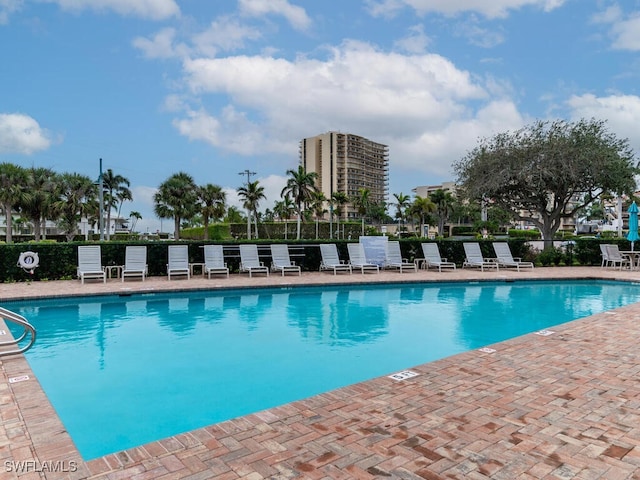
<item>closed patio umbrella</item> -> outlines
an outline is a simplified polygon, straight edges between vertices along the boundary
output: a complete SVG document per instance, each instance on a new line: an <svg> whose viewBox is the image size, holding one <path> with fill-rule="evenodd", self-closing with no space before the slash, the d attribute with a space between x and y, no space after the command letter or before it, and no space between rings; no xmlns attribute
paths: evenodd
<svg viewBox="0 0 640 480"><path fill-rule="evenodd" d="M638 232L638 208L635 201L633 201L628 210L629 216L629 230L627 238L631 243L631 250L634 251L634 242L640 239Z"/></svg>

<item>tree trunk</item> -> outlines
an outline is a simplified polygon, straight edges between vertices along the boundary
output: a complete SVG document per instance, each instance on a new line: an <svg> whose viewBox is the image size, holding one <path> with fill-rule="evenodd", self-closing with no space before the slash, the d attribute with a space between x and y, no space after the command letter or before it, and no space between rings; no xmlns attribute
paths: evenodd
<svg viewBox="0 0 640 480"><path fill-rule="evenodd" d="M209 240L209 221L208 217L205 217L204 222L204 232L203 239L205 240Z"/></svg>
<svg viewBox="0 0 640 480"><path fill-rule="evenodd" d="M106 231L106 239L109 240L110 240L111 228L111 210L109 210L107 214Z"/></svg>
<svg viewBox="0 0 640 480"><path fill-rule="evenodd" d="M180 238L180 218L181 217L178 216L174 217L174 238L175 240L179 240Z"/></svg>
<svg viewBox="0 0 640 480"><path fill-rule="evenodd" d="M254 211L254 222L255 234L255 238L258 239L259 237L257 220L258 214L257 216L257 211Z"/></svg>
<svg viewBox="0 0 640 480"><path fill-rule="evenodd" d="M2 206L5 213L6 233L6 243L12 243L12 212L11 205L6 203Z"/></svg>

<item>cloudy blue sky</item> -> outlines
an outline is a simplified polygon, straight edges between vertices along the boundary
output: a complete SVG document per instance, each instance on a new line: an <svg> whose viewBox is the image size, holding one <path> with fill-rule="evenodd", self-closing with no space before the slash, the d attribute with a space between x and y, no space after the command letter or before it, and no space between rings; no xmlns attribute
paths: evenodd
<svg viewBox="0 0 640 480"><path fill-rule="evenodd" d="M243 183L242 170L253 170L269 196L261 208L272 207L284 183L286 170L298 165L298 140L331 130L353 133L390 145L390 192L410 194L413 187L453 180L451 165L483 138L542 119L606 119L610 130L640 151L640 1L519 0L0 0L0 161L53 168L59 172L78 172L97 179L100 164L130 179L135 201L123 207L123 214L135 209L144 216L137 229L155 231L161 224L153 215L152 195L159 184L178 170L191 174L199 184L212 183L226 187L231 204L238 201L234 190ZM172 222L163 222L163 231L169 231Z"/></svg>

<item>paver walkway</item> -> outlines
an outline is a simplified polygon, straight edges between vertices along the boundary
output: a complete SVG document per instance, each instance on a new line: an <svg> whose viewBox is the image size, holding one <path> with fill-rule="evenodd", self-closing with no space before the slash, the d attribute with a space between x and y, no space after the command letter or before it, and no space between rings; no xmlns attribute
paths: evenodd
<svg viewBox="0 0 640 480"><path fill-rule="evenodd" d="M0 479L207 479L267 478L352 479L388 478L399 479L640 479L640 303L558 326L549 336L531 334L490 346L495 352L471 351L410 369L419 375L402 381L383 377L83 463L22 355L1 360L0 367ZM340 276L312 273L297 277L251 278L233 275L231 279L175 281L160 279L138 282L79 285L76 281L0 285L1 299L127 291L196 288L228 286L367 281L420 281L528 278L615 278L640 282L640 272L624 272L595 268L538 268L531 272L480 272L470 271ZM28 380L9 383L28 374Z"/></svg>

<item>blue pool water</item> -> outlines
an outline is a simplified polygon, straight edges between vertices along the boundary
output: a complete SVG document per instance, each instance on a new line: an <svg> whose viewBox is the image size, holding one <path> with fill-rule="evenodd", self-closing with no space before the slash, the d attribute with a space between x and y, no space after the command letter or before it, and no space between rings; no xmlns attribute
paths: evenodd
<svg viewBox="0 0 640 480"><path fill-rule="evenodd" d="M640 286L626 283L583 281L548 282L411 284L153 294L14 302L2 304L28 318L38 329L38 341L25 356L84 459L89 459L382 375L386 375L427 362L628 304L640 300Z"/></svg>

